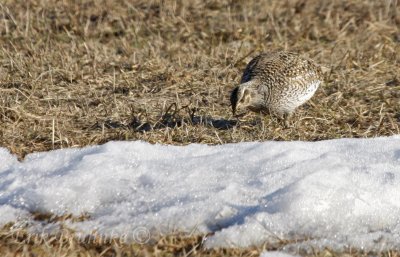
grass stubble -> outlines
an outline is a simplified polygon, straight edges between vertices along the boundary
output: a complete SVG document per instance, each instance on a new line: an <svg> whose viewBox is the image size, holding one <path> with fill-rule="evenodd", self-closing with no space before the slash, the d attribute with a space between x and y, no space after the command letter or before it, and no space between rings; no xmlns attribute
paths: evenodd
<svg viewBox="0 0 400 257"><path fill-rule="evenodd" d="M191 143L216 144L247 141L282 140L303 140L312 141L345 137L360 138L400 134L400 3L396 1L369 1L353 0L319 1L315 0L267 1L189 0L185 1L105 0L60 1L50 0L21 1L3 0L0 4L0 144L21 158L32 152L100 144L113 140L143 140L153 143L184 145ZM284 128L272 117L250 114L240 120L232 117L229 102L229 93L240 81L241 73L248 61L258 53L270 50L291 50L311 58L326 68L324 83L311 101L299 108L289 128ZM264 249L279 249L289 242L244 249L205 250L201 246L203 236L189 236L181 234L162 236L150 244L119 243L117 239L106 243L78 241L73 235L54 236L43 240L26 240L28 231L22 229L15 233L8 224L0 232L0 253L12 256L104 256L256 256ZM327 249L301 255L322 256L366 256L371 253L349 249L343 253L336 253ZM374 253L381 256L399 256L399 252Z"/></svg>

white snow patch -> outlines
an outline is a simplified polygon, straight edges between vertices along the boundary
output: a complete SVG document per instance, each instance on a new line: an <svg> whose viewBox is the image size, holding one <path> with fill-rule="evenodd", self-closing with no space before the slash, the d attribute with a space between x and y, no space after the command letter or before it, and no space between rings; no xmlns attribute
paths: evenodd
<svg viewBox="0 0 400 257"><path fill-rule="evenodd" d="M274 251L268 251L270 252L265 252L260 255L260 257L298 257L298 255L292 255L284 252Z"/></svg>
<svg viewBox="0 0 400 257"><path fill-rule="evenodd" d="M202 233L216 232L206 240L206 247L243 247L287 239L300 239L295 243L287 245L284 250L313 247L341 249L345 247L353 247L370 250L398 249L400 245L400 136L383 138L365 139L344 139L315 142L283 142L243 143L212 146L194 144L186 146L154 145L139 141L133 142L111 142L104 145L31 154L21 163L4 148L0 148L0 225L15 220L29 219L29 212L38 211L59 214L71 213L77 215L88 213L92 219L68 225L84 233L96 232L104 235L129 237L135 239L139 228L145 228L154 233L170 233L174 231L198 232Z"/></svg>

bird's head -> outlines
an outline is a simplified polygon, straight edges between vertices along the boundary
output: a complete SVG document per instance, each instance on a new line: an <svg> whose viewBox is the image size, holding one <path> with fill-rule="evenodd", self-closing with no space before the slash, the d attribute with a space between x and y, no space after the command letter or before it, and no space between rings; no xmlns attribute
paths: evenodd
<svg viewBox="0 0 400 257"><path fill-rule="evenodd" d="M252 87L252 83L246 82L248 83L245 83L241 84L232 90L230 98L232 109L233 115L234 115L240 110L246 109L251 105L252 99L252 94L251 92L253 91Z"/></svg>

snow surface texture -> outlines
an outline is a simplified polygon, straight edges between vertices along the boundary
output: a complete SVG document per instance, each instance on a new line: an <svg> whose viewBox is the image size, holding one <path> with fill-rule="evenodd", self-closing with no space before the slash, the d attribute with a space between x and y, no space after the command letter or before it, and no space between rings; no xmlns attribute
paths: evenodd
<svg viewBox="0 0 400 257"><path fill-rule="evenodd" d="M13 221L33 223L29 213L35 211L79 215L85 213L91 215L89 220L67 224L83 233L99 233L106 236L123 236L144 239L148 229L152 235L180 231L201 233L216 232L206 240L206 247L243 247L287 239L299 239L296 243L288 244L283 250L294 253L297 249L310 247L342 249L348 246L370 250L398 249L400 245L400 136L384 138L366 139L343 139L314 142L256 142L211 146L194 144L186 146L154 145L139 141L133 142L111 142L104 145L31 154L21 163L5 149L0 148L0 224Z"/></svg>
<svg viewBox="0 0 400 257"><path fill-rule="evenodd" d="M270 251L272 252L265 252L260 255L260 257L298 257L298 255L292 255L282 252L274 251Z"/></svg>

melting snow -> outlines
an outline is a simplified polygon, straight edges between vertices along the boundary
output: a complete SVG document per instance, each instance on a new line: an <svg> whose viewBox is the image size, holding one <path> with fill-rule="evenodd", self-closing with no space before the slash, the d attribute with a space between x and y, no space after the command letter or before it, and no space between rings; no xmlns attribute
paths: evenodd
<svg viewBox="0 0 400 257"><path fill-rule="evenodd" d="M21 163L4 148L0 148L0 223L31 220L30 212L36 211L60 214L71 213L77 215L87 212L91 218L86 221L68 224L83 233L94 232L114 236L136 235L139 228L142 236L148 229L152 234L179 231L206 233L215 232L206 242L206 247L243 247L287 239L301 239L296 243L286 245L286 250L311 247L330 247L335 248L353 247L372 250L395 249L400 248L400 136L383 138L365 139L343 139L314 142L256 142L211 146L194 144L186 146L154 145L143 142L111 142L104 145L31 154Z"/></svg>
<svg viewBox="0 0 400 257"><path fill-rule="evenodd" d="M297 255L292 255L282 252L274 251L270 251L272 252L265 252L259 257L297 257Z"/></svg>

